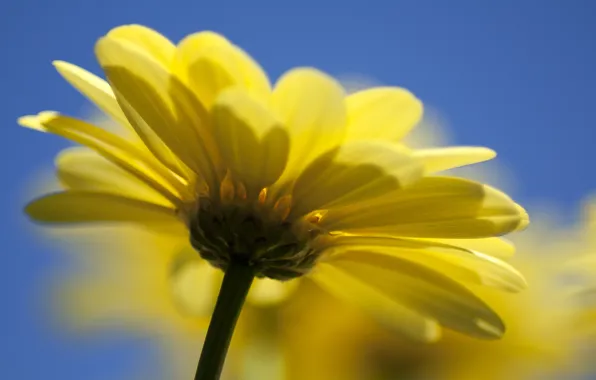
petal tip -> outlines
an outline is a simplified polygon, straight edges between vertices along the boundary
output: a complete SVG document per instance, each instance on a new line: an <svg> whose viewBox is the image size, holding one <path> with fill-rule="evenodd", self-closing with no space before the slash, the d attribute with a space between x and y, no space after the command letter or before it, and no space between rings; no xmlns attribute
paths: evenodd
<svg viewBox="0 0 596 380"><path fill-rule="evenodd" d="M78 72L76 71L81 71L81 69L75 65L72 64L68 62L60 60L53 60L52 64L59 74L64 77L68 82L68 75L71 74L75 74Z"/></svg>
<svg viewBox="0 0 596 380"><path fill-rule="evenodd" d="M515 206L517 211L519 212L520 218L519 222L516 228L515 227L515 231L521 231L527 228L530 223L530 219L529 215L526 210L522 207L520 205L516 204Z"/></svg>
<svg viewBox="0 0 596 380"><path fill-rule="evenodd" d="M481 319L477 319L475 322L476 326L481 329L484 334L481 335L481 338L488 340L497 340L502 338L506 332L506 328L504 322L499 318L497 323L491 323L485 320Z"/></svg>
<svg viewBox="0 0 596 380"><path fill-rule="evenodd" d="M23 211L27 216L31 220L35 222L47 222L47 218L43 217L42 207L39 207L40 202L39 198L33 200L24 206Z"/></svg>
<svg viewBox="0 0 596 380"><path fill-rule="evenodd" d="M47 130L43 125L46 121L56 116L58 114L53 111L44 111L36 115L26 115L18 118L17 123L21 126L32 129L43 131Z"/></svg>
<svg viewBox="0 0 596 380"><path fill-rule="evenodd" d="M121 47L123 40L115 37L108 34L99 38L96 42L94 46L94 51L100 65L101 66L105 65L109 61L107 53L108 53L113 49Z"/></svg>
<svg viewBox="0 0 596 380"><path fill-rule="evenodd" d="M157 33L156 31L143 25L134 23L130 23L132 24L125 24L118 26L115 27L109 30L106 36L112 36L116 37L120 35L127 34L131 31L138 30L148 31Z"/></svg>
<svg viewBox="0 0 596 380"><path fill-rule="evenodd" d="M203 47L207 47L214 44L222 44L226 45L231 43L226 37L219 33L211 30L204 30L199 32L198 32L185 36L178 44L179 47L188 44L189 46L194 45L198 45Z"/></svg>
<svg viewBox="0 0 596 380"><path fill-rule="evenodd" d="M62 67L69 65L69 63L65 61L61 60L54 60L50 63L52 63L52 65L58 69L60 69Z"/></svg>
<svg viewBox="0 0 596 380"><path fill-rule="evenodd" d="M497 152L494 150L490 148L484 147L479 147L478 149L483 151L485 157L485 161L491 160L497 157Z"/></svg>
<svg viewBox="0 0 596 380"><path fill-rule="evenodd" d="M47 128L43 125L47 123L51 120L59 116L59 113L55 111L43 111L35 115L26 115L18 118L17 123L21 126L45 132Z"/></svg>
<svg viewBox="0 0 596 380"><path fill-rule="evenodd" d="M284 73L280 78L277 83L278 84L290 79L298 81L302 81L307 80L314 81L320 83L324 83L333 84L338 92L344 93L344 89L338 81L330 75L323 71L313 67L307 66L303 66L299 67L293 68Z"/></svg>
<svg viewBox="0 0 596 380"><path fill-rule="evenodd" d="M21 126L34 129L42 129L38 116L34 115L24 115L26 116L22 116L17 119L17 123Z"/></svg>

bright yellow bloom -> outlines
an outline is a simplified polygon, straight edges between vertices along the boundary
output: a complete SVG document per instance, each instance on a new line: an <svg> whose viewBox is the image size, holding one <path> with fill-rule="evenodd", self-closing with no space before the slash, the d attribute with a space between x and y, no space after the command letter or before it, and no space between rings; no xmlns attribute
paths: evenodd
<svg viewBox="0 0 596 380"><path fill-rule="evenodd" d="M81 120L51 112L20 118L21 125L62 136L87 147L64 150L57 159L57 176L65 190L35 200L27 206L26 213L39 222L57 224L118 222L138 224L156 234L165 234L176 257L160 257L173 279L174 293L180 293L207 270L207 263L224 270L231 260L244 260L264 282L287 281L272 286L253 285L273 299L296 284L291 280L304 275L335 296L355 303L409 335L424 340L436 338L439 324L475 337L500 338L505 328L499 316L460 282L516 291L526 286L521 274L499 259L509 257L512 247L495 237L527 226L527 214L505 194L489 186L458 178L431 175L435 172L490 159L495 153L487 148L445 148L412 151L399 143L423 115L421 102L404 89L392 87L374 88L346 96L341 86L329 76L312 68L296 68L283 75L272 88L263 70L246 53L218 34L206 31L188 36L176 46L155 31L136 25L115 28L97 42L95 52L109 82L67 62L54 63L62 76L123 127L117 135ZM139 267L154 259L138 256ZM119 269L130 274L132 267Z"/></svg>

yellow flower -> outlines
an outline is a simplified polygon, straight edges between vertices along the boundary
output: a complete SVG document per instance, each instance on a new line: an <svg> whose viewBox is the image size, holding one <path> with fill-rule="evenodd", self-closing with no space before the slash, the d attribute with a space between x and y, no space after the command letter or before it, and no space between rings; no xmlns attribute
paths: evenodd
<svg viewBox="0 0 596 380"><path fill-rule="evenodd" d="M178 253L167 268L177 287L185 288L185 278L197 278L207 263L225 270L231 262L243 261L262 281L283 280L287 283L262 288L273 299L295 284L291 280L305 275L333 295L356 303L410 336L425 340L437 338L438 324L476 337L497 339L505 329L500 317L460 282L485 285L511 291L522 289L526 283L517 271L499 259L509 257L512 247L495 237L527 226L527 213L502 192L481 183L445 176L433 176L435 172L490 159L495 153L487 148L446 148L411 151L399 142L422 117L422 105L408 90L392 87L371 88L348 96L334 79L312 67L289 70L272 88L265 73L251 57L223 37L213 32L194 33L175 45L153 30L135 24L113 29L96 43L95 51L108 82L72 64L58 61L54 64L63 77L123 127L121 133L112 133L84 121L49 111L19 119L21 125L65 137L87 147L67 149L57 158L57 176L65 190L44 196L28 204L26 211L36 221L55 224L122 222L140 225L156 234L165 232ZM120 269L132 273L133 268Z"/></svg>

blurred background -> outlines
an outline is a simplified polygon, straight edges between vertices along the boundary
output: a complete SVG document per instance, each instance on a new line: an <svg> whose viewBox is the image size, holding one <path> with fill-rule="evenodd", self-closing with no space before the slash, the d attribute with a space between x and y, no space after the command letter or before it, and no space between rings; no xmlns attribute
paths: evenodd
<svg viewBox="0 0 596 380"><path fill-rule="evenodd" d="M274 80L293 66L314 66L346 81L404 86L418 96L437 117L451 144L488 146L496 150L501 184L521 204L545 210L561 230L580 222L582 202L596 189L595 147L596 139L596 46L596 3L589 1L432 1L325 1L303 0L298 2L256 1L52 0L7 1L0 6L0 22L2 89L0 100L2 186L0 192L0 235L4 260L0 286L3 307L0 317L0 379L72 379L99 380L149 378L160 356L155 344L149 338L109 332L86 340L57 333L43 293L50 279L69 271L69 261L54 248L34 238L21 209L38 174L51 169L54 155L69 143L60 138L32 132L16 125L19 116L50 108L81 117L89 110L87 101L62 80L50 63L55 59L65 60L100 74L93 52L95 40L117 24L138 23L152 27L176 42L188 33L207 29L222 33L256 58Z"/></svg>

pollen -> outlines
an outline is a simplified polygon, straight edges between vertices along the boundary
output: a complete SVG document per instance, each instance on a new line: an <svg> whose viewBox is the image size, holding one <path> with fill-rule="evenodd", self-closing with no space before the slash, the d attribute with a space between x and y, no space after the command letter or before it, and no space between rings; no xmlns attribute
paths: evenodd
<svg viewBox="0 0 596 380"><path fill-rule="evenodd" d="M265 203L267 199L267 192L268 192L267 188L263 188L260 192L258 198L258 203L261 204L265 204Z"/></svg>
<svg viewBox="0 0 596 380"><path fill-rule="evenodd" d="M310 213L305 219L312 224L316 224L320 222L327 213L327 211L317 211Z"/></svg>
<svg viewBox="0 0 596 380"><path fill-rule="evenodd" d="M229 170L228 172L222 181L220 185L220 198L223 203L228 203L232 202L235 196L235 187L233 182Z"/></svg>
<svg viewBox="0 0 596 380"><path fill-rule="evenodd" d="M281 220L285 220L288 216L291 210L292 197L289 195L285 195L276 201L275 206L274 204L273 210L276 216Z"/></svg>

